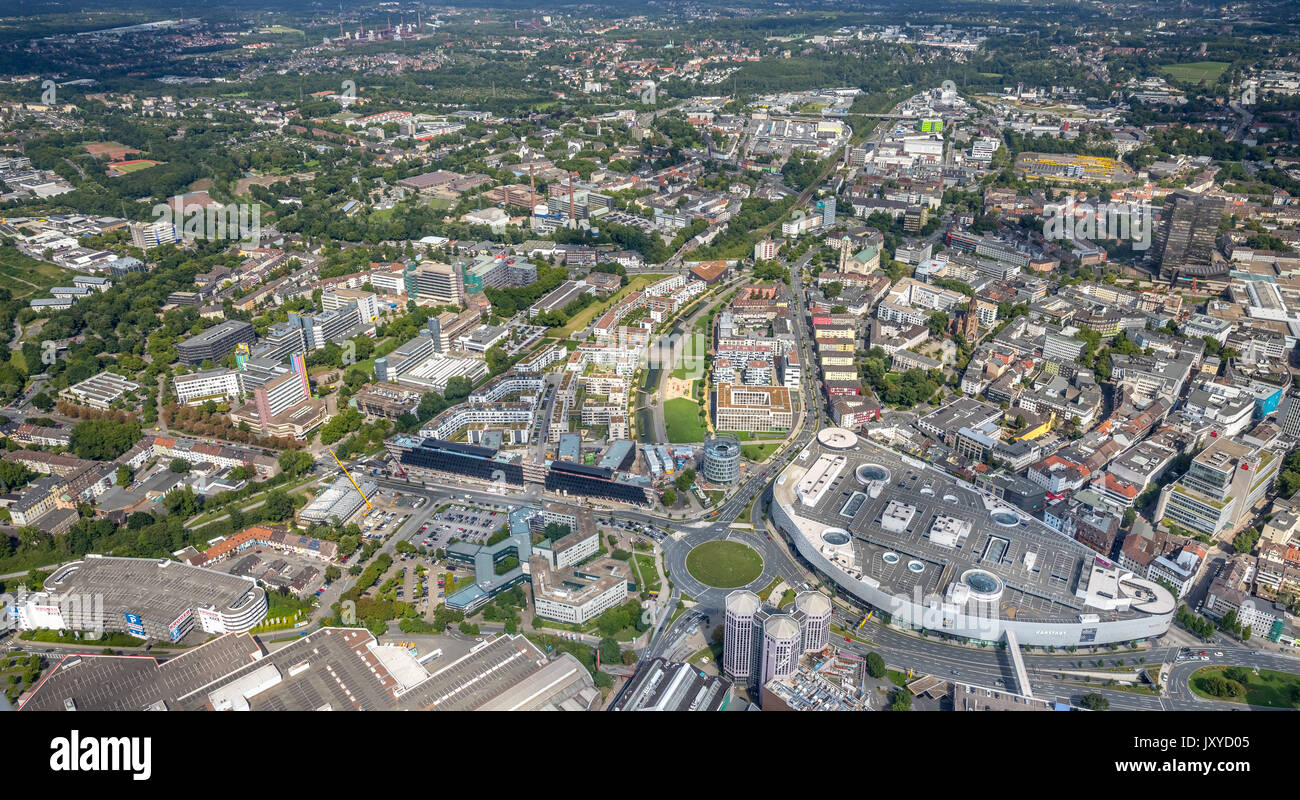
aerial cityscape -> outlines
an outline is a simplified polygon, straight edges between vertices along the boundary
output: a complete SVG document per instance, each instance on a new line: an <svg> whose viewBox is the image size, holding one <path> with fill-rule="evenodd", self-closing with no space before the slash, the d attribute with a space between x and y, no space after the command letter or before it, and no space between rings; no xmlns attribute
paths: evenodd
<svg viewBox="0 0 1300 800"><path fill-rule="evenodd" d="M5 11L0 28L0 564L0 709L16 711L1250 711L1300 708L1300 6L1285 2L1050 0L549 3L289 0L177 7L93 1ZM1204 771L1250 771L1234 760Z"/></svg>

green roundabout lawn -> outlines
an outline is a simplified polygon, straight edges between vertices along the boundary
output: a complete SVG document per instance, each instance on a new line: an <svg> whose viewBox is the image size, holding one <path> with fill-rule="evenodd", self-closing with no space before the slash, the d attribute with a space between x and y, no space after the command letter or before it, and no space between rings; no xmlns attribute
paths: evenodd
<svg viewBox="0 0 1300 800"><path fill-rule="evenodd" d="M744 586L754 581L762 574L763 562L758 552L743 543L730 541L710 541L696 547L687 554L686 567L692 577L704 584L716 588L734 588Z"/></svg>

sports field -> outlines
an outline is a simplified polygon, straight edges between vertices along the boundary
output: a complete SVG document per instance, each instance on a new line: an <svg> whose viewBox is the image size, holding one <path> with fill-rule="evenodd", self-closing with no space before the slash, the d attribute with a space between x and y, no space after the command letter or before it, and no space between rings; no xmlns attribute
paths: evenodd
<svg viewBox="0 0 1300 800"><path fill-rule="evenodd" d="M1231 65L1227 62L1205 61L1166 65L1160 68L1164 73L1174 80L1181 83L1199 84L1203 82L1207 85L1215 83L1225 70Z"/></svg>
<svg viewBox="0 0 1300 800"><path fill-rule="evenodd" d="M125 161L114 162L107 165L107 171L110 176L118 176L127 174L145 169L162 164L162 162L146 159L137 159Z"/></svg>

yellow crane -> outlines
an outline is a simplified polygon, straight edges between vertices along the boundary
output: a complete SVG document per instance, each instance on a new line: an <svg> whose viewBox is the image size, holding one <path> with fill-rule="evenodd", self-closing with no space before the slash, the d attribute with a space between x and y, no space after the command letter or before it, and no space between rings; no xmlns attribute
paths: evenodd
<svg viewBox="0 0 1300 800"><path fill-rule="evenodd" d="M866 616L864 616L857 627L856 631L860 631L867 621L869 621L874 612L875 611L869 611Z"/></svg>
<svg viewBox="0 0 1300 800"><path fill-rule="evenodd" d="M340 468L361 496L368 509L374 511L374 506L368 499L355 480L344 465L338 458L332 448L327 448L334 459Z"/></svg>

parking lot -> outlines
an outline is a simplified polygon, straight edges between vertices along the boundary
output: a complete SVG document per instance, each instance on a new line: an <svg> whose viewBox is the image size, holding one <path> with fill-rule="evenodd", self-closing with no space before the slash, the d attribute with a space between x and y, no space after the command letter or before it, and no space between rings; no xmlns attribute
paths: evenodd
<svg viewBox="0 0 1300 800"><path fill-rule="evenodd" d="M483 545L498 530L508 522L509 506L501 505L481 506L462 503L457 503L432 515L426 523L412 535L411 542L433 549L445 548L452 539Z"/></svg>
<svg viewBox="0 0 1300 800"><path fill-rule="evenodd" d="M597 517L597 523L604 527L622 531L631 536L637 536L658 542L666 535L665 531L651 524L628 520L622 520L614 518L605 518Z"/></svg>
<svg viewBox="0 0 1300 800"><path fill-rule="evenodd" d="M385 511L377 506L375 509L364 512L358 522L364 537L370 539L382 539L397 530L409 516L409 514L402 514L399 510Z"/></svg>

